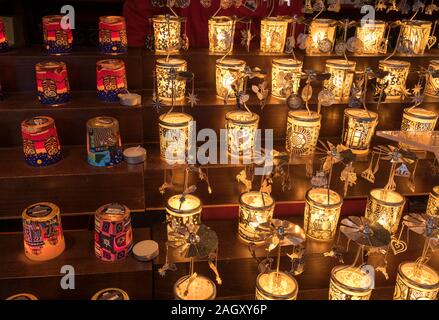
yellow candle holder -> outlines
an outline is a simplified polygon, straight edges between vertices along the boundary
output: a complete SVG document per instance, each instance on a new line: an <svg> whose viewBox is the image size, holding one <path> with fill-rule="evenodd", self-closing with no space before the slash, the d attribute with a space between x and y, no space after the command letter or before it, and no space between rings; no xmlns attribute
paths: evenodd
<svg viewBox="0 0 439 320"><path fill-rule="evenodd" d="M369 275L360 268L346 265L340 265L342 266L337 266L332 269L331 274L329 290L329 300L369 300L371 295L372 289L371 290L372 281Z"/></svg>
<svg viewBox="0 0 439 320"><path fill-rule="evenodd" d="M171 232L176 231L175 228L178 227L183 227L187 225L187 224L200 225L201 221L202 203L200 199L194 195L190 194L186 195L183 202L180 201L182 194L172 196L167 200L166 205L167 228L168 240L173 242L174 238L170 234Z"/></svg>
<svg viewBox="0 0 439 320"><path fill-rule="evenodd" d="M439 185L437 187L436 185L430 193L427 205L426 213L431 216L435 217L439 217Z"/></svg>
<svg viewBox="0 0 439 320"><path fill-rule="evenodd" d="M186 81L177 79L178 72L183 71L187 71L187 65L186 61L182 59L172 58L167 59L163 58L156 61L156 76L157 94L159 99L166 103L170 103L173 99L175 102L184 100L185 96L186 85Z"/></svg>
<svg viewBox="0 0 439 320"><path fill-rule="evenodd" d="M403 47L409 50L411 55L416 55L423 54L428 43L431 29L433 23L429 21L415 20L409 20L403 22L401 27L400 36L400 41L399 43L403 45Z"/></svg>
<svg viewBox="0 0 439 320"><path fill-rule="evenodd" d="M236 59L227 59L218 59L216 62L216 94L219 99L224 99L231 100L235 99L234 90L231 85L235 85L238 89L238 91L242 91L244 88L244 79L243 75L246 64L245 61Z"/></svg>
<svg viewBox="0 0 439 320"><path fill-rule="evenodd" d="M292 59L284 58L272 59L272 96L273 96L279 99L287 99L287 89L291 89L291 94L297 94L299 89L302 72L302 61Z"/></svg>
<svg viewBox="0 0 439 320"><path fill-rule="evenodd" d="M276 271L272 271L268 273L263 273L259 274L256 280L256 295L255 293L256 300L296 300L297 296L298 288L298 284L295 278L290 275L286 273L281 271L276 274Z"/></svg>
<svg viewBox="0 0 439 320"><path fill-rule="evenodd" d="M252 242L258 245L264 243L265 237L265 233L258 230L259 225L269 222L272 218L275 205L274 199L267 193L263 193L256 191L250 191L241 194L239 201L239 223L238 232L240 239L246 243Z"/></svg>
<svg viewBox="0 0 439 320"><path fill-rule="evenodd" d="M261 34L260 49L260 53L283 53L285 45L288 28L288 24L293 21L289 18L283 17L266 17L261 20L261 29L260 36Z"/></svg>
<svg viewBox="0 0 439 320"><path fill-rule="evenodd" d="M373 223L379 223L392 234L393 234L397 231L404 207L405 203L405 198L399 193L395 191L380 188L378 189L372 189L369 194L367 201L365 213L365 217L369 219Z"/></svg>
<svg viewBox="0 0 439 320"><path fill-rule="evenodd" d="M308 55L320 55L329 54L332 50L335 40L335 35L336 29L335 20L329 19L316 19L311 21L309 28L309 36L307 40L306 53ZM323 40L330 41L326 44L331 46L327 52L322 52L321 49Z"/></svg>
<svg viewBox="0 0 439 320"><path fill-rule="evenodd" d="M429 73L426 80L425 95L438 98L439 96L439 77L437 78L433 78ZM431 60L429 66L429 71L434 71L439 72L439 60Z"/></svg>
<svg viewBox="0 0 439 320"><path fill-rule="evenodd" d="M344 119L342 139L342 144L351 149L354 154L365 154L369 152L370 143L375 131L375 129L378 123L378 114L374 112L362 109L350 108L346 108L344 111Z"/></svg>
<svg viewBox="0 0 439 320"><path fill-rule="evenodd" d="M353 81L355 72L356 62L339 59L331 59L326 61L325 71L331 75L330 79L324 81L324 88L333 92L335 98L337 102L347 102L350 94L351 88Z"/></svg>
<svg viewBox="0 0 439 320"><path fill-rule="evenodd" d="M409 72L410 66L410 62L397 60L379 60L379 70L390 72L388 75L378 80L381 84L388 82L388 86L384 90L387 100L397 100L401 99L401 92L405 91L406 87L406 82Z"/></svg>
<svg viewBox="0 0 439 320"><path fill-rule="evenodd" d="M243 159L252 159L254 150L259 120L259 116L257 114L242 110L233 110L226 114L227 143L228 148L228 152L231 157Z"/></svg>
<svg viewBox="0 0 439 320"><path fill-rule="evenodd" d="M312 154L317 144L321 125L321 115L313 111L309 112L305 110L292 110L288 112L286 135L286 151L295 155L301 155L303 156Z"/></svg>
<svg viewBox="0 0 439 320"><path fill-rule="evenodd" d="M168 20L166 15L157 15L152 18L153 27L154 33L154 45L156 54L177 54L179 51L181 40L181 28L182 18L170 15Z"/></svg>
<svg viewBox="0 0 439 320"><path fill-rule="evenodd" d="M168 164L182 164L186 163L190 146L190 136L191 134L193 117L187 114L178 112L172 112L167 114L162 114L159 118L160 155L161 159L165 160Z"/></svg>
<svg viewBox="0 0 439 320"><path fill-rule="evenodd" d="M359 26L356 27L356 37L361 40L363 45L361 49L358 53L361 54L386 54L385 38L386 22L379 20L366 20L369 21L365 23L361 22Z"/></svg>
<svg viewBox="0 0 439 320"><path fill-rule="evenodd" d="M401 131L409 132L413 131L420 132L430 132L434 131L438 118L438 116L435 112L421 108L409 108L404 108L403 114L403 118L401 124ZM400 147L414 151L420 151L422 150L413 147L402 144L400 144Z"/></svg>
<svg viewBox="0 0 439 320"><path fill-rule="evenodd" d="M197 275L195 279L191 282L188 288L190 275L186 275L181 278L175 283L174 288L174 296L176 300L214 300L216 297L216 287L214 282L208 278L201 275ZM188 290L186 296L185 293L186 289Z"/></svg>
<svg viewBox="0 0 439 320"><path fill-rule="evenodd" d="M235 30L235 21L233 18L225 16L217 16L209 18L208 22L209 34L208 32L209 44L209 51L214 54L224 54L233 51L233 42Z"/></svg>
<svg viewBox="0 0 439 320"><path fill-rule="evenodd" d="M401 263L398 268L397 276L393 300L435 300L439 291L439 276L435 270L424 264L410 261L406 261Z"/></svg>
<svg viewBox="0 0 439 320"><path fill-rule="evenodd" d="M320 241L329 241L333 239L335 234L340 213L343 201L342 197L337 192L323 188L312 188L307 191L305 196L304 229L307 236L312 239Z"/></svg>

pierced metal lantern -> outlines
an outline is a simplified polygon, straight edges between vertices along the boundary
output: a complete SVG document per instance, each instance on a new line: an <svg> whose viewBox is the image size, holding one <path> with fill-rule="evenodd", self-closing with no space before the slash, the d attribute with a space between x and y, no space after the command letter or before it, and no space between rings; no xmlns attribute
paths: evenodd
<svg viewBox="0 0 439 320"><path fill-rule="evenodd" d="M72 49L73 41L73 37L71 28L63 29L61 23L63 15L51 15L49 16L44 16L42 19L44 44L48 54L59 55L70 53Z"/></svg>
<svg viewBox="0 0 439 320"><path fill-rule="evenodd" d="M430 193L427 205L426 213L431 216L435 217L439 217L439 185L437 187L436 185Z"/></svg>
<svg viewBox="0 0 439 320"><path fill-rule="evenodd" d="M328 241L332 240L335 234L338 221L343 201L342 197L337 192L323 188L312 188L307 191L305 196L304 229L307 237L321 241Z"/></svg>
<svg viewBox="0 0 439 320"><path fill-rule="evenodd" d="M427 77L426 81L425 94L426 95L438 98L439 96L439 77L435 78L430 74L428 74ZM429 66L428 70L430 71L434 71L439 72L439 60L431 60Z"/></svg>
<svg viewBox="0 0 439 320"><path fill-rule="evenodd" d="M342 139L342 143L347 147L351 149L353 153L362 154L368 153L371 140L374 135L376 127L378 123L378 114L374 112L362 109L352 108L346 108L344 111L344 119Z"/></svg>
<svg viewBox="0 0 439 320"><path fill-rule="evenodd" d="M260 36L261 34L260 49L260 53L283 53L285 45L288 29L288 25L291 21L291 18L281 17L266 17L261 20L261 29Z"/></svg>
<svg viewBox="0 0 439 320"><path fill-rule="evenodd" d="M356 36L362 43L361 50L357 53L362 54L385 54L387 50L385 40L386 22L379 20L365 20L368 22L361 22L359 26L356 27Z"/></svg>
<svg viewBox="0 0 439 320"><path fill-rule="evenodd" d="M358 267L355 267L347 265L341 265L333 268L331 274L329 292L329 300L369 300L371 295L372 289L371 290L372 281L369 275Z"/></svg>
<svg viewBox="0 0 439 320"><path fill-rule="evenodd" d="M121 16L103 16L99 18L99 43L100 51L105 54L117 55L118 54L123 54L127 52L128 43L127 40L126 25L125 18Z"/></svg>
<svg viewBox="0 0 439 320"><path fill-rule="evenodd" d="M436 300L439 290L439 275L434 269L424 264L413 261L408 261L400 263L398 270L393 300Z"/></svg>
<svg viewBox="0 0 439 320"><path fill-rule="evenodd" d="M61 222L60 210L59 207L52 203L46 202L39 202L28 207L22 212L24 243L24 248L26 257L32 260L39 261L45 261L50 260L60 255L65 250L65 244Z"/></svg>
<svg viewBox="0 0 439 320"><path fill-rule="evenodd" d="M289 274L281 271L277 273L276 271L271 271L271 272L259 274L256 280L256 300L296 300L297 296L298 288L298 284L295 278Z"/></svg>
<svg viewBox="0 0 439 320"><path fill-rule="evenodd" d="M286 141L286 151L295 155L308 155L312 154L317 144L321 125L321 115L313 111L309 112L305 110L290 110L288 113L286 134L287 132Z"/></svg>
<svg viewBox="0 0 439 320"><path fill-rule="evenodd" d="M227 59L218 59L216 62L216 96L221 99L231 100L235 99L235 92L231 85L236 85L238 91L242 91L244 88L244 81L243 76L246 63L245 61L236 59Z"/></svg>
<svg viewBox="0 0 439 320"><path fill-rule="evenodd" d="M272 95L279 99L286 99L289 94L297 94L299 89L301 76L302 72L302 61L292 59L284 58L278 58L272 60Z"/></svg>
<svg viewBox="0 0 439 320"><path fill-rule="evenodd" d="M262 244L265 239L265 233L258 229L259 225L269 222L272 218L275 205L275 201L268 193L255 191L250 191L241 194L239 201L239 224L238 233L241 240L247 243L252 242L256 244Z"/></svg>
<svg viewBox="0 0 439 320"><path fill-rule="evenodd" d="M170 15L157 15L152 18L153 27L154 31L154 45L156 54L175 54L179 52L180 45L181 41L181 24L183 20L182 18Z"/></svg>
<svg viewBox="0 0 439 320"><path fill-rule="evenodd" d="M369 219L373 223L378 222L387 230L392 234L393 234L397 231L404 207L405 203L405 198L399 193L395 191L380 188L378 189L372 189L369 194L367 201L365 213L365 217Z"/></svg>
<svg viewBox="0 0 439 320"><path fill-rule="evenodd" d="M415 20L405 20L402 24L400 33L400 37L399 46L403 48L408 54L423 54L428 43L431 29L433 23L429 21Z"/></svg>
<svg viewBox="0 0 439 320"><path fill-rule="evenodd" d="M193 117L187 114L178 112L173 112L166 114L162 114L159 118L160 153L160 157L168 163L171 164L181 164L185 163L187 159L191 141L190 136L191 134Z"/></svg>
<svg viewBox="0 0 439 320"><path fill-rule="evenodd" d="M44 105L57 106L64 104L70 101L70 86L69 84L67 68L64 62L52 61L43 62L37 63L35 67L36 71L36 79L38 96L38 100Z"/></svg>
<svg viewBox="0 0 439 320"><path fill-rule="evenodd" d="M216 54L224 54L233 51L233 42L235 30L235 21L233 18L226 16L217 16L209 18L208 22L209 34L208 32L209 42L209 52Z"/></svg>
<svg viewBox="0 0 439 320"><path fill-rule="evenodd" d="M163 101L167 103L171 102L172 100L176 101L180 101L184 100L185 96L186 86L186 81L178 79L178 72L187 70L187 63L184 59L171 58L167 59L163 58L156 61L156 81L158 98Z"/></svg>
<svg viewBox="0 0 439 320"><path fill-rule="evenodd" d="M201 275L197 275L193 281L189 282L190 274L178 279L174 286L174 296L176 300L214 300L216 297L216 286L214 282L208 278Z"/></svg>
<svg viewBox="0 0 439 320"><path fill-rule="evenodd" d="M330 79L324 81L324 88L328 90L332 91L335 97L336 101L341 102L345 102L348 100L355 73L356 62L339 59L331 59L326 61L325 71L331 75Z"/></svg>
<svg viewBox="0 0 439 320"><path fill-rule="evenodd" d="M409 108L404 108L403 115L401 126L401 131L405 131L430 132L434 131L437 121L439 116L433 111L421 108ZM421 150L414 147L401 144L400 146L413 151L419 151Z"/></svg>
<svg viewBox="0 0 439 320"><path fill-rule="evenodd" d="M335 20L329 19L316 19L311 21L309 28L309 36L307 40L306 51L306 55L316 55L329 54L332 50L334 45L336 28Z"/></svg>
<svg viewBox="0 0 439 320"><path fill-rule="evenodd" d="M106 59L97 61L96 66L97 88L98 98L103 101L108 102L114 102L119 101L118 95L123 94L128 92L127 85L127 81L124 62L122 60L114 59Z"/></svg>
<svg viewBox="0 0 439 320"><path fill-rule="evenodd" d="M406 82L409 72L410 66L410 62L397 60L379 60L379 68L380 70L389 72L389 74L383 78L377 80L381 83L388 82L388 86L385 89L386 99L390 100L393 99L401 99L401 92L405 91L406 87Z"/></svg>
<svg viewBox="0 0 439 320"><path fill-rule="evenodd" d="M259 120L259 116L255 113L242 110L234 110L226 113L226 123L228 148L228 152L231 157L246 159L252 159L255 146L255 142L257 135L257 131Z"/></svg>
<svg viewBox="0 0 439 320"><path fill-rule="evenodd" d="M6 32L4 24L2 17L0 17L0 52L5 52L9 50L9 46L6 34Z"/></svg>
<svg viewBox="0 0 439 320"><path fill-rule="evenodd" d="M180 194L169 197L166 203L167 232L169 241L175 240L170 233L174 231L176 227L185 227L188 223L196 225L200 225L201 221L202 203L200 199L194 195L191 194L185 195L183 200L181 193Z"/></svg>

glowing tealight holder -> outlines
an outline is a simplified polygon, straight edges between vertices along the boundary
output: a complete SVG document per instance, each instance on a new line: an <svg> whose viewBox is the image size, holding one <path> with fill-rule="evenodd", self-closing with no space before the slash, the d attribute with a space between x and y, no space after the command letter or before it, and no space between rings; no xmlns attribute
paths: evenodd
<svg viewBox="0 0 439 320"><path fill-rule="evenodd" d="M402 23L400 34L400 40L399 44L410 51L409 55L416 55L423 54L428 43L431 29L433 23L429 21L415 20L407 20Z"/></svg>
<svg viewBox="0 0 439 320"><path fill-rule="evenodd" d="M257 134L257 130L259 121L259 116L255 113L242 110L234 110L226 113L226 123L228 147L228 153L232 158L243 159L253 159Z"/></svg>
<svg viewBox="0 0 439 320"><path fill-rule="evenodd" d="M64 30L61 24L64 15L51 15L49 16L45 16L42 18L43 30L44 44L48 54L59 55L70 53L72 49L73 43L73 38L72 31L69 27Z"/></svg>
<svg viewBox="0 0 439 320"><path fill-rule="evenodd" d="M324 88L328 90L332 91L337 102L346 102L350 95L351 88L353 81L355 72L356 62L339 59L331 59L326 61L325 71L331 74L330 79L324 81Z"/></svg>
<svg viewBox="0 0 439 320"><path fill-rule="evenodd" d="M371 295L372 289L371 290L372 281L369 275L358 267L356 267L345 265L337 266L332 269L331 274L329 292L329 300L369 300Z"/></svg>
<svg viewBox="0 0 439 320"><path fill-rule="evenodd" d="M371 141L378 123L378 114L374 112L362 109L352 108L346 108L344 111L344 119L342 139L342 144L351 149L354 154L363 154L368 153Z"/></svg>
<svg viewBox="0 0 439 320"><path fill-rule="evenodd" d="M128 92L126 74L125 68L125 64L122 60L114 59L97 60L96 67L97 88L98 98L105 102L115 102L119 101L118 94L125 94Z"/></svg>
<svg viewBox="0 0 439 320"><path fill-rule="evenodd" d="M246 64L243 60L224 58L226 59L218 59L216 62L216 94L219 99L235 100L235 92L231 85L235 85L238 91L242 91L244 88L244 79L243 75Z"/></svg>
<svg viewBox="0 0 439 320"><path fill-rule="evenodd" d="M3 19L0 16L0 53L3 52L5 52L9 50L9 46L4 25Z"/></svg>
<svg viewBox="0 0 439 320"><path fill-rule="evenodd" d="M426 213L431 216L435 217L439 217L439 185L437 187L436 185L430 193L427 205Z"/></svg>
<svg viewBox="0 0 439 320"><path fill-rule="evenodd" d="M398 270L393 300L435 300L439 291L439 277L438 273L427 265L410 261L403 262L399 265Z"/></svg>
<svg viewBox="0 0 439 320"><path fill-rule="evenodd" d="M309 28L309 36L307 40L306 53L308 55L321 55L328 54L331 52L334 45L336 28L335 20L329 19L316 19L311 21ZM328 52L321 52L321 43L324 39L324 41L330 40L326 43L331 45Z"/></svg>
<svg viewBox="0 0 439 320"><path fill-rule="evenodd" d="M288 94L287 93L288 88L291 94L297 94L299 89L302 72L302 61L292 59L284 58L278 58L272 60L272 95L279 99L286 99Z"/></svg>
<svg viewBox="0 0 439 320"><path fill-rule="evenodd" d="M427 75L425 90L425 95L438 98L439 96L439 77L435 78L430 74ZM434 71L439 72L439 60L431 60L429 66L429 71Z"/></svg>
<svg viewBox="0 0 439 320"><path fill-rule="evenodd" d="M260 53L283 53L285 45L288 29L288 25L291 21L291 18L281 17L266 17L261 20L261 29L260 36L261 34L260 49Z"/></svg>
<svg viewBox="0 0 439 320"><path fill-rule="evenodd" d="M409 108L404 108L403 115L401 126L401 131L410 132L430 132L434 131L438 118L438 114L433 111L421 108ZM400 146L406 149L413 151L421 151L421 150L411 146L407 146L401 143Z"/></svg>
<svg viewBox="0 0 439 320"><path fill-rule="evenodd" d="M362 46L358 53L361 54L385 54L387 50L384 42L385 38L386 22L379 20L366 20L366 22L361 22L360 25L356 27L356 37L362 42Z"/></svg>
<svg viewBox="0 0 439 320"><path fill-rule="evenodd" d="M288 113L286 134L287 132L286 143L286 151L295 155L299 155L303 156L312 154L317 144L321 125L321 115L313 111L309 112L305 110L290 110Z"/></svg>
<svg viewBox="0 0 439 320"><path fill-rule="evenodd" d="M180 194L169 197L166 203L167 230L168 238L169 241L173 241L174 239L170 233L177 230L174 229L178 227L183 227L187 225L187 224L200 225L201 221L202 203L200 199L194 195L191 194L185 195L184 201L180 201L182 196L181 194Z"/></svg>
<svg viewBox="0 0 439 320"><path fill-rule="evenodd" d="M268 273L263 273L259 274L256 280L256 300L296 300L297 296L298 288L298 283L294 277L284 272L272 271Z"/></svg>
<svg viewBox="0 0 439 320"><path fill-rule="evenodd" d="M169 16L161 15L157 15L152 18L153 27L154 33L154 38L155 54L175 54L179 52L180 45L181 41L181 24L183 20L182 18L170 15Z"/></svg>
<svg viewBox="0 0 439 320"><path fill-rule="evenodd" d="M64 104L70 101L70 86L69 84L67 68L64 62L54 61L44 61L36 64L35 68L36 70L36 78L38 99L43 105L58 106Z"/></svg>
<svg viewBox="0 0 439 320"><path fill-rule="evenodd" d="M387 100L399 100L401 97L401 92L405 90L406 86L406 82L409 72L410 66L410 62L397 60L379 60L379 68L380 70L389 72L388 75L379 80L382 84L388 82L387 86L384 90Z"/></svg>
<svg viewBox="0 0 439 320"><path fill-rule="evenodd" d="M185 96L186 86L186 80L178 80L178 72L187 70L187 65L186 61L182 59L172 58L167 59L163 58L156 61L156 81L158 98L164 102L169 103L173 100L175 102L184 100Z"/></svg>
<svg viewBox="0 0 439 320"><path fill-rule="evenodd" d="M117 55L126 53L128 44L127 40L126 25L125 18L121 16L103 16L99 18L99 43L100 51L105 54Z"/></svg>
<svg viewBox="0 0 439 320"><path fill-rule="evenodd" d="M176 300L214 300L216 297L216 287L214 282L208 278L201 275L197 275L195 279L191 282L189 287L189 282L190 275L186 275L181 278L175 283L174 288L174 296Z"/></svg>
<svg viewBox="0 0 439 320"><path fill-rule="evenodd" d="M208 22L209 34L208 32L209 42L209 51L214 54L224 54L233 51L233 42L235 30L235 21L233 18L225 16L217 16L209 18Z"/></svg>

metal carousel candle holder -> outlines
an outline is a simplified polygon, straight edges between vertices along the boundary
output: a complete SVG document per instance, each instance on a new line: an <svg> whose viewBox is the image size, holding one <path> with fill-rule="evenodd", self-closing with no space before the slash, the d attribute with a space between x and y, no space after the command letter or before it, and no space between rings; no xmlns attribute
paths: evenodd
<svg viewBox="0 0 439 320"><path fill-rule="evenodd" d="M361 46L354 52L357 54L368 55L385 54L387 50L387 41L386 32L387 24L385 21L377 20L371 20L369 19L364 22L359 23L356 28L356 38L361 42Z"/></svg>
<svg viewBox="0 0 439 320"><path fill-rule="evenodd" d="M415 20L403 20L400 24L401 26L396 47L396 49L400 54L411 55L423 55L426 48L430 49L436 41L434 34L436 26L436 22L432 31L432 21ZM431 30L432 32L430 36Z"/></svg>
<svg viewBox="0 0 439 320"><path fill-rule="evenodd" d="M428 201L427 205L426 214L427 214L434 217L439 217L439 185L434 187L433 188L431 192L430 192Z"/></svg>
<svg viewBox="0 0 439 320"><path fill-rule="evenodd" d="M261 29L260 33L261 37L260 46L260 53L273 53L280 54L284 52L288 31L288 25L294 21L290 17L286 16L282 16L272 17L268 16L261 20Z"/></svg>
<svg viewBox="0 0 439 320"><path fill-rule="evenodd" d="M337 22L336 20L328 19L318 19L314 18L309 24L309 31L307 36L302 41L303 45L301 47L306 49L306 55L326 55L331 53L334 47L335 43L335 38Z"/></svg>
<svg viewBox="0 0 439 320"><path fill-rule="evenodd" d="M153 40L155 53L159 55L176 54L182 49L187 50L189 46L188 38L186 34L186 25L187 21L185 17L180 17L169 7L174 15L167 14L165 15L157 15L150 19L153 27ZM181 34L182 24L184 30L183 35Z"/></svg>
<svg viewBox="0 0 439 320"><path fill-rule="evenodd" d="M424 93L429 96L437 98L439 98L439 60L431 60L428 69L428 73L426 81L426 85Z"/></svg>
<svg viewBox="0 0 439 320"><path fill-rule="evenodd" d="M387 72L386 76L378 80L379 81L379 85L377 89L381 88L386 82L387 85L383 92L386 94L386 99L397 99L399 100L401 96L406 90L406 82L410 69L410 62L397 60L389 60L385 59L379 61L379 69L382 71Z"/></svg>

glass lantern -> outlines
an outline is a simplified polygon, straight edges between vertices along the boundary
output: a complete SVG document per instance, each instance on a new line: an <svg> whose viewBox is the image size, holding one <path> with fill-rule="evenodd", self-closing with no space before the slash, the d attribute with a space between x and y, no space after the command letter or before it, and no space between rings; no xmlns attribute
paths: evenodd
<svg viewBox="0 0 439 320"><path fill-rule="evenodd" d="M428 110L421 108L409 108L404 108L403 114L403 118L401 124L401 131L407 131L430 132L434 131L435 126L438 119L438 115L433 111ZM407 146L403 144L400 144L401 147L408 149L412 151L422 151L419 149L415 148L411 146Z"/></svg>
<svg viewBox="0 0 439 320"><path fill-rule="evenodd" d="M338 221L343 201L342 197L337 192L323 188L312 188L307 191L305 196L304 229L307 236L312 239L320 241L328 241L332 240L335 234Z"/></svg>
<svg viewBox="0 0 439 320"><path fill-rule="evenodd" d="M309 112L305 110L290 110L288 113L286 134L287 132L286 141L286 148L287 152L295 155L299 155L303 156L312 154L317 144L321 125L321 115L313 111Z"/></svg>
<svg viewBox="0 0 439 320"><path fill-rule="evenodd" d="M218 16L209 18L208 22L209 34L208 32L209 42L209 52L216 54L225 54L233 50L233 44L235 29L235 21L233 18L225 16Z"/></svg>
<svg viewBox="0 0 439 320"><path fill-rule="evenodd" d="M356 28L356 37L361 41L363 45L359 53L360 54L386 54L386 45L383 46L385 39L386 22L379 20L365 20L368 22L361 22Z"/></svg>
<svg viewBox="0 0 439 320"><path fill-rule="evenodd" d="M182 59L172 58L167 59L163 58L156 61L156 81L158 98L164 102L168 103L174 100L174 102L179 101L183 101L185 97L186 85L186 81L177 79L178 76L178 72L187 70L187 65L186 61Z"/></svg>
<svg viewBox="0 0 439 320"><path fill-rule="evenodd" d="M330 79L324 81L324 88L333 92L334 95L337 102L341 103L343 102L347 102L350 95L351 88L353 81L355 72L356 62L339 59L331 59L326 61L325 71L331 75Z"/></svg>
<svg viewBox="0 0 439 320"><path fill-rule="evenodd" d="M410 66L410 62L397 60L379 60L379 68L380 70L389 72L389 74L383 78L378 80L382 83L384 83L388 81L388 85L385 89L386 99L390 100L395 99L399 100L401 97L401 92L405 90L406 86L406 82L409 72Z"/></svg>
<svg viewBox="0 0 439 320"><path fill-rule="evenodd" d="M429 73L426 80L425 95L438 98L439 96L439 77L435 78L433 78ZM434 71L439 72L439 60L431 60L429 66L429 71Z"/></svg>
<svg viewBox="0 0 439 320"><path fill-rule="evenodd" d="M37 63L35 67L36 71L36 79L38 96L38 100L44 105L57 106L62 105L70 101L70 88L66 64L64 62L56 61L47 61L43 62Z"/></svg>
<svg viewBox="0 0 439 320"><path fill-rule="evenodd" d="M122 54L126 53L128 44L127 40L126 25L125 18L121 16L103 16L99 18L99 43L100 51L105 54L109 54L113 55Z"/></svg>
<svg viewBox="0 0 439 320"><path fill-rule="evenodd" d="M342 144L351 149L354 154L364 154L368 153L371 140L375 132L375 129L378 123L378 114L374 112L362 109L352 108L346 108L344 111L344 119L342 139Z"/></svg>
<svg viewBox="0 0 439 320"><path fill-rule="evenodd" d="M272 60L272 96L273 96L279 99L287 99L287 91L288 87L291 91L290 94L297 94L299 89L302 71L302 61L292 59L284 58L278 58Z"/></svg>
<svg viewBox="0 0 439 320"><path fill-rule="evenodd" d="M154 34L154 45L156 54L176 54L179 52L181 37L181 26L182 18L170 15L167 16L163 15L155 15L152 19Z"/></svg>
<svg viewBox="0 0 439 320"><path fill-rule="evenodd" d="M424 264L410 261L406 261L401 263L398 268L397 276L393 300L435 300L439 291L439 276L435 270Z"/></svg>
<svg viewBox="0 0 439 320"><path fill-rule="evenodd" d="M371 295L372 289L371 290L372 281L369 275L358 267L355 267L347 265L341 265L333 268L331 274L329 292L329 300L369 300Z"/></svg>
<svg viewBox="0 0 439 320"><path fill-rule="evenodd" d="M190 284L189 281L190 275L186 275L181 278L175 283L174 288L174 296L176 300L214 300L216 297L216 287L214 282L208 278L201 275L197 275L194 280Z"/></svg>
<svg viewBox="0 0 439 320"><path fill-rule="evenodd" d="M296 300L297 296L298 288L298 284L295 278L289 274L281 271L277 273L276 271L272 271L268 273L263 273L259 274L256 280L256 300Z"/></svg>
<svg viewBox="0 0 439 320"><path fill-rule="evenodd" d="M244 88L244 82L243 75L246 64L245 61L236 59L218 59L216 62L216 94L219 99L235 100L235 93L232 87L233 83L241 92Z"/></svg>
<svg viewBox="0 0 439 320"><path fill-rule="evenodd" d="M336 27L335 20L329 19L316 19L311 21L309 28L309 36L307 41L306 52L307 55L316 55L329 54L332 50L335 41L335 37Z"/></svg>
<svg viewBox="0 0 439 320"><path fill-rule="evenodd" d="M174 231L176 227L183 227L189 223L195 225L201 225L201 220L202 204L200 199L194 195L191 194L185 195L184 201L181 201L183 195L179 194L170 197L166 203L166 216L168 225L167 226L168 240L173 242L174 238L169 234Z"/></svg>
<svg viewBox="0 0 439 320"><path fill-rule="evenodd" d="M435 217L439 217L439 185L437 187L436 185L430 193L427 205L426 213L431 216Z"/></svg>
<svg viewBox="0 0 439 320"><path fill-rule="evenodd" d="M369 194L367 201L365 213L365 217L369 219L373 223L378 222L387 230L392 234L393 234L397 231L404 207L405 203L405 198L399 193L395 191L380 188L378 189L372 189Z"/></svg>
<svg viewBox="0 0 439 320"><path fill-rule="evenodd" d="M410 51L410 54L416 55L423 54L428 43L431 29L433 23L429 21L415 20L407 20L402 23L400 34L400 39L399 44Z"/></svg>
<svg viewBox="0 0 439 320"><path fill-rule="evenodd" d="M62 15L52 15L48 16L44 16L42 19L44 44L48 54L55 55L60 55L70 53L72 49L73 43L73 38L72 31L69 27L65 29L62 28L61 23L64 16Z"/></svg>
<svg viewBox="0 0 439 320"><path fill-rule="evenodd" d="M166 114L162 114L159 118L160 153L160 157L168 163L171 164L181 164L186 163L187 158L190 147L190 138L192 127L193 117L187 114L178 112L173 112Z"/></svg>
<svg viewBox="0 0 439 320"><path fill-rule="evenodd" d="M257 135L257 131L259 120L259 116L255 113L242 110L234 110L227 113L226 115L227 143L229 155L233 158L252 159L253 157L253 152L255 148L255 142Z"/></svg>
<svg viewBox="0 0 439 320"><path fill-rule="evenodd" d="M261 34L260 49L260 53L283 53L285 45L288 29L288 25L291 21L291 18L279 17L266 17L261 20L261 29L260 36Z"/></svg>
<svg viewBox="0 0 439 320"><path fill-rule="evenodd" d="M241 240L247 243L252 242L256 244L262 244L265 239L265 233L258 230L259 225L268 222L272 219L275 204L274 200L268 193L255 191L250 191L241 194L239 201L239 224L238 233Z"/></svg>

